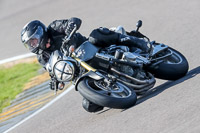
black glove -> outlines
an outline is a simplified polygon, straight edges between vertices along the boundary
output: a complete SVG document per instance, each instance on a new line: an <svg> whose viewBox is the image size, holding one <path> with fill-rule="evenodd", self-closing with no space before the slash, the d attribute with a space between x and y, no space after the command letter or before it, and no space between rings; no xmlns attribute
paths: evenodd
<svg viewBox="0 0 200 133"><path fill-rule="evenodd" d="M65 32L66 36L69 36L72 31L76 25L77 29L75 30L78 30L80 28L81 24L81 20L78 18L72 18L68 20L68 22Z"/></svg>
<svg viewBox="0 0 200 133"><path fill-rule="evenodd" d="M68 22L67 29L66 27L65 33L67 37L70 35L75 26L76 25L72 22Z"/></svg>

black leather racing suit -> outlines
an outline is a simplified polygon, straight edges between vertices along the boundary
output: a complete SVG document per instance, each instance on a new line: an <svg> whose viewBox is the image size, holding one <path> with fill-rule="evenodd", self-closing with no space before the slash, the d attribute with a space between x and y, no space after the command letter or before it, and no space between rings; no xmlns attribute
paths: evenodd
<svg viewBox="0 0 200 133"><path fill-rule="evenodd" d="M45 65L48 61L52 52L56 50L60 50L64 37L68 34L69 26L68 24L70 23L74 23L78 25L81 23L79 18L74 18L73 16L73 18L62 20L56 20L49 24L49 25L47 29L49 38L50 38L50 48L46 48L42 53L37 55L38 60L40 64L44 67ZM79 33L75 33L72 38L68 43L67 46L71 45L75 45L75 47L77 47L85 41L87 40L86 37L83 36Z"/></svg>

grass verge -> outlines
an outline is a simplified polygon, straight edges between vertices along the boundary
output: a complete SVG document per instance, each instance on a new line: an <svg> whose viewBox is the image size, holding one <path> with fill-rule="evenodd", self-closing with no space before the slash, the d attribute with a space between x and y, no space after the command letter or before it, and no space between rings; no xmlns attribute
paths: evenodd
<svg viewBox="0 0 200 133"><path fill-rule="evenodd" d="M3 108L10 105L10 103L16 96L18 94L23 91L23 88L26 83L30 81L30 79L39 74L38 73L37 71L42 67L37 63L33 62L31 63L21 63L8 68L2 67L0 67L0 113L1 113Z"/></svg>

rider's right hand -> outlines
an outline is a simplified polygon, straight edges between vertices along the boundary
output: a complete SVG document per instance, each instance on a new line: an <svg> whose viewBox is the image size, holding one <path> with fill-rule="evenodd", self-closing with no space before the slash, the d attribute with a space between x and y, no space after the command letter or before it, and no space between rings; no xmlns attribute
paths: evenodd
<svg viewBox="0 0 200 133"><path fill-rule="evenodd" d="M70 18L68 21L67 26L65 32L66 36L69 36L71 32L72 32L75 27L78 29L76 29L77 31L80 27L82 22L81 19L77 18Z"/></svg>
<svg viewBox="0 0 200 133"><path fill-rule="evenodd" d="M69 22L65 31L66 36L68 37L71 33L73 30L75 26L76 25L72 22Z"/></svg>

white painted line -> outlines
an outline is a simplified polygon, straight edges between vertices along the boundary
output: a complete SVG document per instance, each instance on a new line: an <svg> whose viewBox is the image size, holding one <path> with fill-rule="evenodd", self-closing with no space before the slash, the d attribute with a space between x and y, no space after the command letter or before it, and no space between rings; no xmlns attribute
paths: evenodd
<svg viewBox="0 0 200 133"><path fill-rule="evenodd" d="M74 88L74 85L70 86L69 88L66 88L68 89L63 92L50 102L48 103L40 109L31 115L26 118L15 125L9 129L4 132L5 133L7 133L17 127L22 124L36 115L45 109L50 106L58 100L69 92Z"/></svg>
<svg viewBox="0 0 200 133"><path fill-rule="evenodd" d="M21 55L14 57L2 60L0 60L0 64L2 64L13 61L25 58L29 57L36 56L36 55L32 53L28 53L28 54Z"/></svg>

